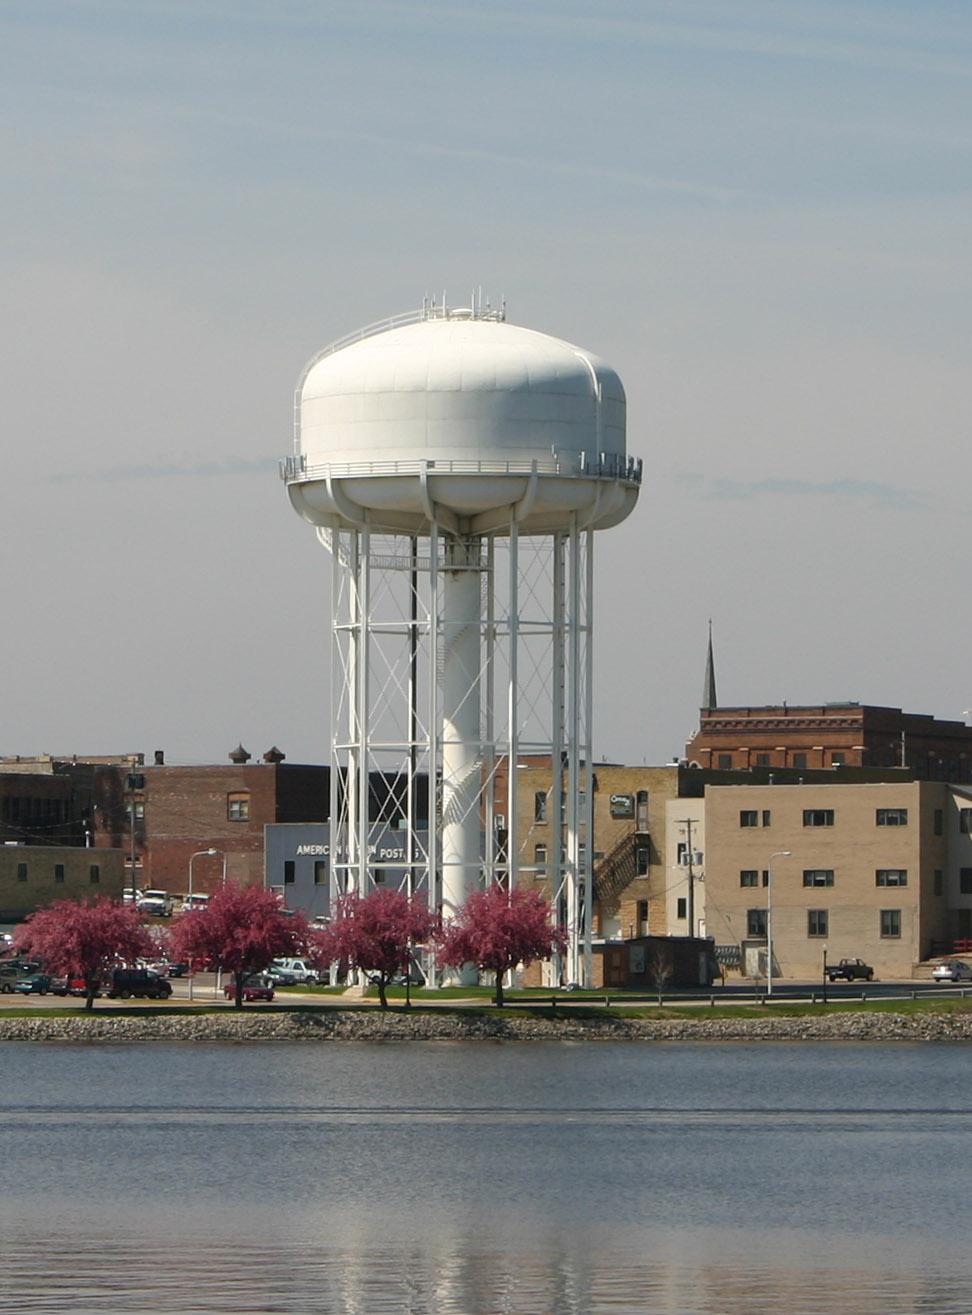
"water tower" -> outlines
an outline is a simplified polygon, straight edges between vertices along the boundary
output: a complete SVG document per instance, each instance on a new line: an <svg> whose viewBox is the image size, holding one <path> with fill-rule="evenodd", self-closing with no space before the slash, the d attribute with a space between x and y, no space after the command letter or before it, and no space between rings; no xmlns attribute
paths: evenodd
<svg viewBox="0 0 972 1315"><path fill-rule="evenodd" d="M390 819L369 820L369 792L381 772L399 811L408 884L450 913L484 880L519 881L521 868L544 880L569 937L568 961L555 971L572 981L589 981L593 787L591 763L593 534L621 522L635 507L642 465L625 454L625 395L618 375L600 359L570 343L506 322L504 312L475 299L466 309L428 302L421 310L375 324L326 347L304 367L296 388L294 453L281 464L292 504L329 550L332 566L332 871L337 889L369 890L386 876L376 841ZM517 765L550 766L550 790L519 799Z"/></svg>

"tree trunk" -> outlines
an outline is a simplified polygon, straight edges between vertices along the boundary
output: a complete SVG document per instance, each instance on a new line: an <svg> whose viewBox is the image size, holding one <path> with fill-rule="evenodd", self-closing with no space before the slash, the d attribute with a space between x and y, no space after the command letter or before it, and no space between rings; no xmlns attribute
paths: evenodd
<svg viewBox="0 0 972 1315"><path fill-rule="evenodd" d="M234 976L234 1007L241 1010L244 1002L243 997L243 974L237 973Z"/></svg>
<svg viewBox="0 0 972 1315"><path fill-rule="evenodd" d="M499 969L496 974L496 986L495 1003L497 1007L502 1007L504 1002L503 989L503 978L505 973L505 969Z"/></svg>
<svg viewBox="0 0 972 1315"><path fill-rule="evenodd" d="M384 974L379 974L378 979L378 983L380 1006L383 1009L387 1009L386 985L385 981Z"/></svg>
<svg viewBox="0 0 972 1315"><path fill-rule="evenodd" d="M93 1010L94 999L98 988L98 983L97 979L85 978L86 991L85 1000L85 1010Z"/></svg>

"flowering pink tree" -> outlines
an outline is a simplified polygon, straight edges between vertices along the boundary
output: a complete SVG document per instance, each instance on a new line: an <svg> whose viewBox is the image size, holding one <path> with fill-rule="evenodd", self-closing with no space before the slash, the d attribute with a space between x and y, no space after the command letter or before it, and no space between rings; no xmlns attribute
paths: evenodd
<svg viewBox="0 0 972 1315"><path fill-rule="evenodd" d="M247 975L264 970L275 957L301 954L307 941L308 931L306 920L299 915L284 912L276 894L264 888L228 882L212 894L206 906L183 913L170 933L170 952L177 958L185 959L192 967L197 965L232 972L235 977L235 1006L240 1009L243 1004L243 982Z"/></svg>
<svg viewBox="0 0 972 1315"><path fill-rule="evenodd" d="M312 933L317 957L322 962L343 961L373 977L378 987L381 1007L387 1008L386 987L396 974L410 969L412 947L429 940L436 920L423 899L417 895L411 897L389 888L378 888L364 898L352 893L338 898L330 923L318 933Z"/></svg>
<svg viewBox="0 0 972 1315"><path fill-rule="evenodd" d="M457 968L466 963L473 963L479 970L495 974L497 1006L503 1005L503 976L510 970L565 949L566 937L562 929L553 925L551 918L551 905L538 890L519 887L509 890L499 884L492 884L484 890L471 893L453 921L446 923L441 936L438 957L441 964Z"/></svg>
<svg viewBox="0 0 972 1315"><path fill-rule="evenodd" d="M152 942L134 907L108 897L102 897L92 901L59 900L29 915L16 931L14 941L17 949L41 959L47 968L56 973L83 977L85 984L85 1008L90 1010L101 979L119 960L127 964L152 952Z"/></svg>

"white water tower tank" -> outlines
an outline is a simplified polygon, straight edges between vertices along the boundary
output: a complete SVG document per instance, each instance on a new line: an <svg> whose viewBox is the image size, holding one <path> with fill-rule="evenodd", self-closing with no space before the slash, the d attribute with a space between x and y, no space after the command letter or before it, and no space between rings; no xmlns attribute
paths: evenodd
<svg viewBox="0 0 972 1315"><path fill-rule="evenodd" d="M294 451L281 468L293 506L316 530L332 555L331 828L333 892L370 889L376 878L370 855L383 821L372 821L370 785L378 774L393 782L406 822L408 889L426 891L432 907L450 914L484 880L518 881L524 812L518 804L518 766L547 762L552 780L543 811L562 822L545 833L550 898L570 942L567 962L551 971L554 981L590 979L593 827L592 715L593 531L616 525L634 509L641 481L641 463L625 454L625 392L615 371L592 353L555 337L505 322L505 313L480 304L453 310L432 304L350 335L317 354L302 371L296 388ZM416 801L429 799L428 829Z"/></svg>

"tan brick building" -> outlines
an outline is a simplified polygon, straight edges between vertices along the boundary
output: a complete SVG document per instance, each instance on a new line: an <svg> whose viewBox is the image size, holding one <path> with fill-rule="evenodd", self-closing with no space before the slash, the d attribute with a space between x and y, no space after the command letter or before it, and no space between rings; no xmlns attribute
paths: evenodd
<svg viewBox="0 0 972 1315"><path fill-rule="evenodd" d="M5 844L0 847L0 922L14 922L58 899L87 899L101 896L121 898L124 881L124 855L118 850L47 845L35 846Z"/></svg>
<svg viewBox="0 0 972 1315"><path fill-rule="evenodd" d="M774 974L786 978L821 978L825 946L829 960L860 956L873 966L878 977L912 977L921 962L972 928L972 791L935 782L905 781L835 784L708 786L705 797L704 914L706 932L721 946L738 946L743 971L751 976L765 960L767 915L771 905Z"/></svg>

